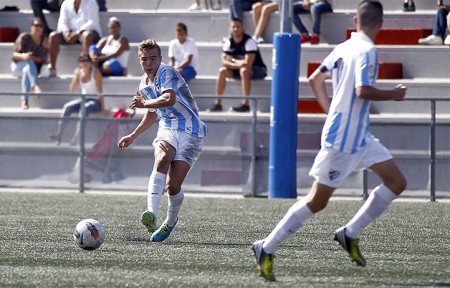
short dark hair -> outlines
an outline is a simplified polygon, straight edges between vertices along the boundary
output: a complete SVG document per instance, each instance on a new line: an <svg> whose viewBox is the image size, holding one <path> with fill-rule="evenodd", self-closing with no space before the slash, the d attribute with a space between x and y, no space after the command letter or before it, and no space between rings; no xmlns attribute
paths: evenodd
<svg viewBox="0 0 450 288"><path fill-rule="evenodd" d="M178 22L176 26L178 30L179 29L180 29L187 33L188 31L187 32L187 27L184 23L180 22L179 23Z"/></svg>
<svg viewBox="0 0 450 288"><path fill-rule="evenodd" d="M382 21L383 17L383 7L381 3L377 0L363 0L358 6L357 13L357 17L360 27L371 28L375 27L377 25Z"/></svg>
<svg viewBox="0 0 450 288"><path fill-rule="evenodd" d="M147 39L140 42L139 47L139 51L141 52L144 50L150 50L155 49L157 50L159 55L161 56L161 51L160 47L156 42L156 40L152 39Z"/></svg>
<svg viewBox="0 0 450 288"><path fill-rule="evenodd" d="M230 20L233 22L241 22L239 23L243 24L243 22L240 18L234 17Z"/></svg>

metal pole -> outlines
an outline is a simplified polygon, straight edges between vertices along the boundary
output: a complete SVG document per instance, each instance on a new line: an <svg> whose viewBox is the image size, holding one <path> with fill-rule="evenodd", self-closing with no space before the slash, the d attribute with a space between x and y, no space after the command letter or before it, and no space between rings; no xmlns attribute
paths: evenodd
<svg viewBox="0 0 450 288"><path fill-rule="evenodd" d="M436 127L436 100L431 100L431 116L430 137L430 198L431 202L435 202L436 198L435 191L435 175L436 153L435 133Z"/></svg>
<svg viewBox="0 0 450 288"><path fill-rule="evenodd" d="M281 32L287 33L291 33L292 31L292 0L283 0L279 2L281 6L279 9L281 12L281 17L280 22Z"/></svg>
<svg viewBox="0 0 450 288"><path fill-rule="evenodd" d="M256 128L257 120L257 100L254 98L252 98L252 105L251 107L252 115L251 130L252 128L251 135L251 141L250 145L251 153L250 174L251 172L250 179L250 185L251 197L255 197L257 193L256 188L255 182L256 174L256 164L257 142L257 126Z"/></svg>
<svg viewBox="0 0 450 288"><path fill-rule="evenodd" d="M85 109L86 97L87 96L83 95L81 97L81 103L80 107L81 115L79 126L80 124L80 135L79 142L80 140L79 161L80 164L79 169L79 192L82 193L84 192L85 184L84 180L85 176L85 131L86 113Z"/></svg>

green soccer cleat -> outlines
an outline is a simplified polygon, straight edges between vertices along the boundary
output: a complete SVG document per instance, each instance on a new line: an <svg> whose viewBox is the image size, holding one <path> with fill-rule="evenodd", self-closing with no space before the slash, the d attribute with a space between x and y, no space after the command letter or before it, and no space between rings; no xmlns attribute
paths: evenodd
<svg viewBox="0 0 450 288"><path fill-rule="evenodd" d="M345 233L345 227L342 227L335 231L334 236L334 240L336 240L343 248L343 249L347 251L351 260L357 264L357 265L362 267L366 266L366 261L362 255L359 249L358 243L360 239L352 239L346 236Z"/></svg>
<svg viewBox="0 0 450 288"><path fill-rule="evenodd" d="M271 282L276 281L275 277L272 272L273 261L275 257L275 255L271 254L266 254L262 246L263 246L264 240L259 240L253 243L251 248L256 259L257 267L260 272L260 276L264 278L266 280Z"/></svg>
<svg viewBox="0 0 450 288"><path fill-rule="evenodd" d="M153 213L149 211L146 211L141 214L141 223L145 226L149 233L151 233L155 232L157 228L156 221L156 217Z"/></svg>
<svg viewBox="0 0 450 288"><path fill-rule="evenodd" d="M167 223L163 223L159 229L154 232L151 236L150 240L153 242L161 242L168 238L170 234L175 227L178 221L178 218L177 220L173 226L171 228Z"/></svg>

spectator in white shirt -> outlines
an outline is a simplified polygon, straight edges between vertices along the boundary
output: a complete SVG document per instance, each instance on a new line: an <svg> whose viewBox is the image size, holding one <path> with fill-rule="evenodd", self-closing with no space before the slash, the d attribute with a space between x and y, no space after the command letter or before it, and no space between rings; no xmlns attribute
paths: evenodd
<svg viewBox="0 0 450 288"><path fill-rule="evenodd" d="M177 38L170 41L168 50L169 64L177 69L177 70L185 80L187 82L196 77L198 66L198 52L197 47L193 39L188 37L187 26L183 23L178 23L176 26L176 36Z"/></svg>
<svg viewBox="0 0 450 288"><path fill-rule="evenodd" d="M101 30L99 18L99 7L96 0L65 0L61 7L60 16L58 21L57 30L51 33L49 39L50 53L50 65L49 63L50 76L56 76L56 63L59 52L60 45L82 44L82 53L88 53L89 46L98 42L101 36Z"/></svg>

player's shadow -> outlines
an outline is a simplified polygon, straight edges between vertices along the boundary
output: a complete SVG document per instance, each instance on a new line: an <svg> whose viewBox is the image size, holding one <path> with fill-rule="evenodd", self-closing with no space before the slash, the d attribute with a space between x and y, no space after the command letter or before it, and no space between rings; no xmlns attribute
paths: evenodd
<svg viewBox="0 0 450 288"><path fill-rule="evenodd" d="M450 287L450 282L448 283L441 282L433 283L419 283L421 284L415 283L395 283L388 281L390 282L376 281L368 281L367 283L371 285L384 286L406 287Z"/></svg>

